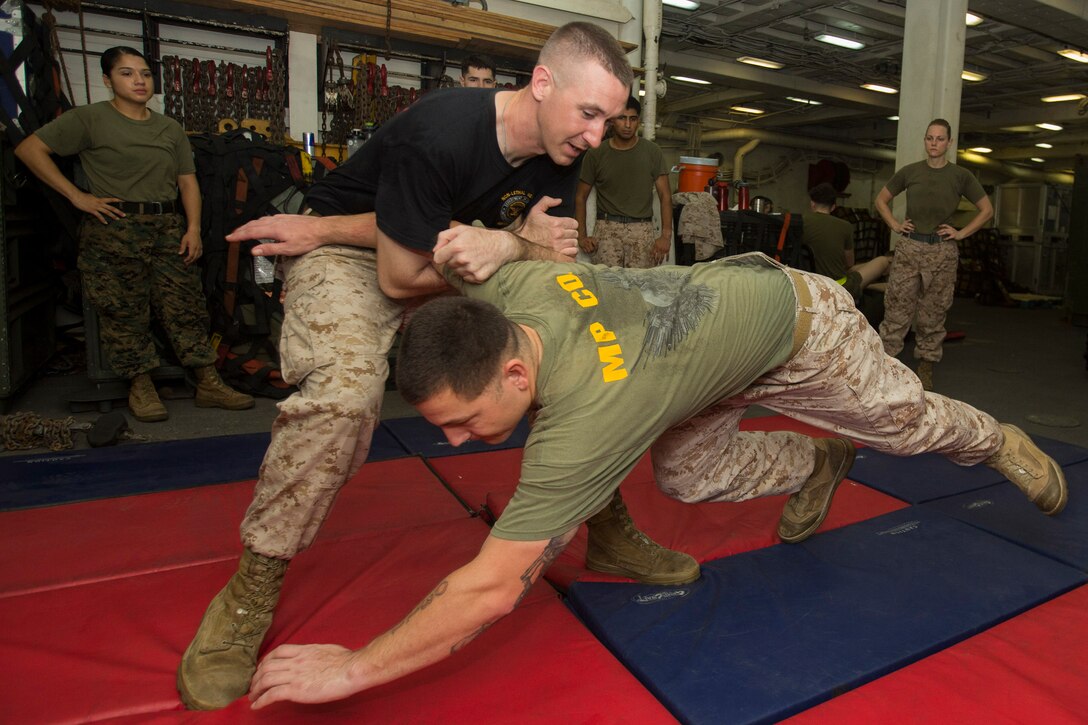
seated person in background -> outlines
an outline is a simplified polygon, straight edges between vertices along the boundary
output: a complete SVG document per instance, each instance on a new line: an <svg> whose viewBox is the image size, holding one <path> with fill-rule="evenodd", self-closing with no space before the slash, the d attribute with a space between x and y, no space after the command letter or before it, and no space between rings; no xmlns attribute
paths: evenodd
<svg viewBox="0 0 1088 725"><path fill-rule="evenodd" d="M466 284L447 272L447 279L467 296L438 298L419 307L405 330L397 363L398 391L456 446L473 439L497 444L507 439L527 412L536 415L524 454L517 491L474 560L450 574L401 622L356 652L336 645L282 645L265 656L253 679L250 698L257 709L280 700L323 703L383 684L453 654L514 608L587 519L606 507L625 476L652 446L656 482L666 495L687 502L724 502L791 493L777 528L783 542L799 542L813 534L825 518L837 486L848 473L855 456L854 443L843 437L815 438L792 432L739 431L739 421L753 403L862 441L874 449L899 455L936 452L963 466L985 463L1009 478L1045 515L1061 512L1069 495L1061 468L1018 429L962 402L924 391L913 371L883 352L882 343L841 287L823 276L787 268L756 252L691 267L632 269L540 261L507 263L482 285Z"/></svg>
<svg viewBox="0 0 1088 725"><path fill-rule="evenodd" d="M470 55L462 62L462 73L460 79L460 83L462 87L494 88L496 83L495 78L496 65L488 56L480 55Z"/></svg>
<svg viewBox="0 0 1088 725"><path fill-rule="evenodd" d="M882 255L862 264L855 264L854 256L853 225L842 219L830 215L836 207L837 191L830 183L824 182L814 187L809 191L811 211L803 214L803 243L811 249L814 257L815 272L835 280L844 286L856 302L860 299L864 288L884 275L890 264L890 259Z"/></svg>

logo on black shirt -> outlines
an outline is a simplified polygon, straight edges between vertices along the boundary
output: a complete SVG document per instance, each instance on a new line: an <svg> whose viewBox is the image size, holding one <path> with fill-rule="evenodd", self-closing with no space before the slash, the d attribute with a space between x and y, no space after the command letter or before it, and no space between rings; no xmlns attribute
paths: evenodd
<svg viewBox="0 0 1088 725"><path fill-rule="evenodd" d="M501 198L501 206L499 214L499 218L502 225L507 225L515 221L525 210L530 204L533 198L533 194L521 189L516 189L506 192Z"/></svg>

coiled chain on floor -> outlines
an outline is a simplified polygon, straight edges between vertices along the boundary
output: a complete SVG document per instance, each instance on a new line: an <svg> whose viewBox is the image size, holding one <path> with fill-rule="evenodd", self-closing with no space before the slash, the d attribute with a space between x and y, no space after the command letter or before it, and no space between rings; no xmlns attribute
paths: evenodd
<svg viewBox="0 0 1088 725"><path fill-rule="evenodd" d="M57 451L73 448L72 430L76 420L72 417L61 419L47 419L30 412L19 412L10 415L0 416L0 440L7 450L24 450L47 446L50 450Z"/></svg>

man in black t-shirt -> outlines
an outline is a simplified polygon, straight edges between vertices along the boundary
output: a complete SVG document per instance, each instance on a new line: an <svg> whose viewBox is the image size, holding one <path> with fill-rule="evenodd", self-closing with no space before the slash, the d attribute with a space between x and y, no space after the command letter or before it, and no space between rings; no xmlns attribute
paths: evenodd
<svg viewBox="0 0 1088 725"><path fill-rule="evenodd" d="M634 76L621 48L611 36L592 24L573 23L557 30L545 45L528 86L516 92L466 89L432 92L386 124L345 163L313 186L307 196L308 215L280 215L248 223L228 237L231 241L262 239L254 255L282 255L286 297L280 353L284 377L300 391L282 403L251 504L241 525L244 550L238 571L211 603L178 671L178 688L185 706L196 709L221 708L248 691L260 645L271 623L288 560L311 544L341 487L364 463L380 411L388 365L386 357L405 310L399 301L448 290L431 262L443 263L471 283L484 280L506 261L526 259L574 260L577 230L572 216L578 159L587 148L600 144L609 119L621 112ZM658 583L682 583L699 576L695 559L651 543L633 527L618 497L593 519L589 555L596 568Z"/></svg>

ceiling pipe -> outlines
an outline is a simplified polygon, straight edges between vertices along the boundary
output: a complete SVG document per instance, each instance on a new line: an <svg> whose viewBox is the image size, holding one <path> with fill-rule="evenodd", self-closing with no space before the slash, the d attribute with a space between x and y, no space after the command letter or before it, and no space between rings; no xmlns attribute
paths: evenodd
<svg viewBox="0 0 1088 725"><path fill-rule="evenodd" d="M734 163L732 173L732 179L735 181L743 181L743 160L746 155L757 147L761 141L757 138L753 138L739 148L736 152L734 158Z"/></svg>
<svg viewBox="0 0 1088 725"><path fill-rule="evenodd" d="M657 88L659 61L659 47L662 18L662 3L658 0L643 0L643 30L644 46L643 50L644 84L645 95L642 100L642 112L641 117L643 137L651 141L656 138L657 124L656 120L658 99Z"/></svg>
<svg viewBox="0 0 1088 725"><path fill-rule="evenodd" d="M784 147L819 151L894 163L896 158L895 150L864 146L830 140L798 136L769 130L748 128L733 128L708 131L703 131L701 138L702 143L753 139ZM1019 179L1065 185L1073 185L1073 175L1060 172L1050 172L1025 168L964 151L959 151L960 162ZM679 129L663 128L658 131L658 139L676 141L688 141L688 131Z"/></svg>

